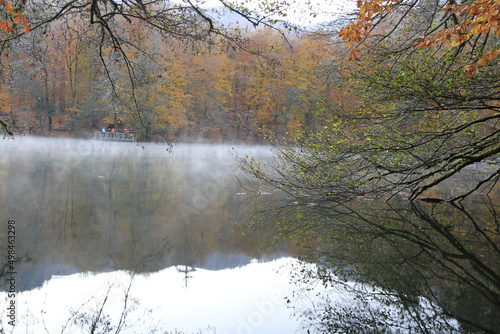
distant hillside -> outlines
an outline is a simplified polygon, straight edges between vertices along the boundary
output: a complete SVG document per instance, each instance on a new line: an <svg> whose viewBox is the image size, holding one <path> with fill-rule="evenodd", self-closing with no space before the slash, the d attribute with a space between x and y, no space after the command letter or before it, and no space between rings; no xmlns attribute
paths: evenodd
<svg viewBox="0 0 500 334"><path fill-rule="evenodd" d="M206 11L209 16L217 20L218 23L226 27L232 27L247 30L254 30L255 28L253 24L248 20L242 16L237 13L231 11L223 6L218 6L216 7L207 8ZM256 18L254 15L252 18Z"/></svg>
<svg viewBox="0 0 500 334"><path fill-rule="evenodd" d="M284 26L287 24L298 26L308 29L315 29L325 24L331 27L338 26L338 28L346 24L346 12L329 11L331 12L326 12L320 15L311 16L309 17L305 12L297 17L287 20L281 19L282 23L278 24L278 26ZM254 25L242 16L234 12L232 12L223 6L218 6L214 7L206 8L206 13L222 25L226 27L232 27L251 31L255 29ZM255 15L251 17L257 19ZM331 23L335 20L335 24ZM298 13L299 11L294 12Z"/></svg>

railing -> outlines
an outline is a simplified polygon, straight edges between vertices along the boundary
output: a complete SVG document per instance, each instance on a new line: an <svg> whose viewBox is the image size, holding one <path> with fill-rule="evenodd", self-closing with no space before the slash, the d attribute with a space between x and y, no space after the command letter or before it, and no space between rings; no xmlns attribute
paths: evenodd
<svg viewBox="0 0 500 334"><path fill-rule="evenodd" d="M125 141L134 141L134 135L129 133L125 133L99 132L95 132L94 135L94 139L103 140Z"/></svg>

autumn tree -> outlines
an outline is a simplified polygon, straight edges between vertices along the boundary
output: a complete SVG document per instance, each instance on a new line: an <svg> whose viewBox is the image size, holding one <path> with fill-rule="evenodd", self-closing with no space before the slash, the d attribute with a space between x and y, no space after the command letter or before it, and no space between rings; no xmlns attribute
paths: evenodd
<svg viewBox="0 0 500 334"><path fill-rule="evenodd" d="M66 125L76 134L87 133L99 125L99 121L109 105L106 95L106 84L105 73L99 63L99 46L95 39L97 34L95 30L85 25L85 21L77 17L66 17L59 20L50 39L53 50L51 56L59 58L64 71L60 89L64 94L65 107L62 111Z"/></svg>
<svg viewBox="0 0 500 334"><path fill-rule="evenodd" d="M4 116L8 116L12 111L12 95L10 89L8 88L6 83L0 83L0 115ZM12 125L1 119L0 120L0 126L4 132L8 133L6 134L11 134L11 130L8 129L12 126Z"/></svg>
<svg viewBox="0 0 500 334"><path fill-rule="evenodd" d="M259 56L246 53L241 53L233 57L236 64L234 83L233 81L234 100L231 112L234 117L234 125L250 135L268 140L275 137L289 139L313 125L315 116L320 104L328 98L328 73L325 66L331 56L329 48L324 42L307 36L286 39L266 29L262 29L255 32L249 36L250 44L260 51Z"/></svg>
<svg viewBox="0 0 500 334"><path fill-rule="evenodd" d="M283 71L282 60L287 51L279 37L267 30L257 30L248 36L252 50L260 50L262 56L257 56L253 53L243 52L232 56L236 64L233 86L233 99L231 111L234 118L234 122L241 130L241 134L253 139L266 137L277 128L277 122L276 113L281 102L283 88L282 81L282 75Z"/></svg>
<svg viewBox="0 0 500 334"><path fill-rule="evenodd" d="M186 115L190 104L192 103L190 95L187 91L188 80L187 73L187 62L182 57L170 58L170 60L166 70L162 74L157 86L157 91L154 97L153 108L153 122L156 128L171 132L175 132L187 124L187 119Z"/></svg>
<svg viewBox="0 0 500 334"><path fill-rule="evenodd" d="M148 36L158 35L164 39L178 39L187 44L191 42L203 42L216 48L231 45L237 48L245 43L240 37L240 31L233 26L230 30L219 21L223 11L217 10L210 10L203 6L204 1L186 0L179 3L160 0L143 1L139 0L122 2L97 0L88 1L68 0L47 1L43 0L17 1L9 1L1 0L0 5L0 53L5 63L9 56L7 51L31 34L37 33L43 36L49 26L55 26L63 30L67 28L60 23L69 17L76 21L81 20L86 23L81 29L92 28L98 48L97 53L101 66L108 74L106 75L113 95L118 104L124 105L136 113L136 118L142 127L151 133L154 129L147 128L151 125L140 114L143 109L136 95L136 88L140 85L141 65L133 62L133 57L140 52L147 57L147 53L129 32L128 27L141 26ZM251 26L272 26L276 21L272 16L283 12L283 5L266 2L259 12L250 9L243 3L234 4L230 2L220 1L220 6L225 10L238 15ZM117 61L121 62L128 80L127 89L115 83L109 71L112 63ZM46 102L43 108L49 106Z"/></svg>
<svg viewBox="0 0 500 334"><path fill-rule="evenodd" d="M328 65L334 54L330 45L312 35L305 35L293 41L292 52L290 56L285 59L284 66L284 89L283 106L278 111L284 119L284 124L286 127L286 138L291 139L295 138L302 133L313 129L317 130L317 115L323 108L324 103L328 103L329 97L331 93L331 78L328 69Z"/></svg>
<svg viewBox="0 0 500 334"><path fill-rule="evenodd" d="M191 52L184 55L187 59L188 79L187 91L192 99L187 115L187 125L183 134L179 134L180 139L190 138L190 140L196 141L199 137L203 137L207 140L212 138L219 139L227 138L230 128L228 121L228 113L232 96L231 86L233 77L234 67L231 63L228 53L203 48L195 52Z"/></svg>
<svg viewBox="0 0 500 334"><path fill-rule="evenodd" d="M13 81L12 86L26 103L25 106L31 109L34 113L40 130L42 134L52 131L53 118L64 104L64 89L61 89L64 81L64 71L62 67L61 54L52 52L52 47L48 42L47 36L35 32L30 34L30 38L24 40L16 46L12 48L8 66L12 72ZM18 75L13 75L15 70Z"/></svg>
<svg viewBox="0 0 500 334"><path fill-rule="evenodd" d="M456 177L473 179L475 184L465 191L451 193L435 200L459 200L476 191L486 192L495 185L500 176L498 161L500 145L498 90L499 66L495 57L498 38L497 22L498 2L465 2L459 6L451 3L408 1L360 1L356 18L340 31L340 36L353 48L347 56L348 63L338 61L332 64L330 73L337 78L339 87L349 94L357 96L357 103L330 109L330 115L325 116L323 130L304 134L293 147L280 146L276 149L281 158L269 171L253 161L246 161L245 168L258 177L297 196L305 195L313 202L342 202L361 196L379 197L403 193L410 199L427 196L428 191Z"/></svg>

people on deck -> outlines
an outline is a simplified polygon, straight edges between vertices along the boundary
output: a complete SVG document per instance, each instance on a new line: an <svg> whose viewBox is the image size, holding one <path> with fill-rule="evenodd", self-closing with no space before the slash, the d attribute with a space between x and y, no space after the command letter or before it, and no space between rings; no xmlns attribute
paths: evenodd
<svg viewBox="0 0 500 334"><path fill-rule="evenodd" d="M103 139L116 139L120 140L133 139L134 137L131 133L130 135L130 130L126 127L123 131L123 133L119 133L117 127L116 129L113 125L108 127L102 127L100 130ZM98 133L95 133L94 137L97 139L98 137Z"/></svg>

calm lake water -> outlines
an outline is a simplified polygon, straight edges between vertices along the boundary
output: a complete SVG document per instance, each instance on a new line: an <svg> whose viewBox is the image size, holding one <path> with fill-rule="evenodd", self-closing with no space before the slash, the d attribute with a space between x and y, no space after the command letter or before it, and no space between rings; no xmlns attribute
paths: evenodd
<svg viewBox="0 0 500 334"><path fill-rule="evenodd" d="M369 221L363 232L377 234L382 225L387 229L387 221L424 230L426 207L402 207L395 213L410 212L403 222L391 217L387 208L360 206L356 216L342 210L318 214L303 208L305 216L331 221L340 214L350 218L337 219L335 227L347 246L337 240L331 258L304 253L303 249L322 251L324 233L320 231L307 242L293 238L281 242L275 237L284 233L262 223L262 216L254 213L280 205L281 193L262 189L243 187L232 151L267 159L273 156L267 147L212 145L176 145L171 152L161 145L22 137L0 142L1 253L2 277L0 323L5 333L90 333L119 332L128 333L260 333L341 332L350 327L354 332L418 332L424 317L430 332L465 332L477 328L469 324L481 323L485 332L494 332L498 311L499 281L498 222L489 205L470 229L480 238L487 236L486 245L475 249L467 243L466 255L478 257L471 267L485 266L479 274L472 273L468 279L474 282L462 290L460 295L475 296L475 301L459 301L450 293L457 279L431 281L430 270L422 270L413 260L422 254L406 245L396 252L396 239L391 239L391 249L381 243L365 249L366 239L358 230L355 237L341 227ZM430 219L454 216L454 238L469 231L460 223L468 216L452 208L434 209ZM434 254L433 241L457 246L457 241L438 233L444 241L427 233L425 254ZM396 277L381 277L382 263L390 263ZM436 253L448 252L457 258L465 256L460 247L451 250L442 246ZM414 297L419 308L408 308L400 294ZM457 273L466 266L455 260L454 265L439 269ZM410 277L419 284L419 289L398 286ZM367 259L353 266L351 254ZM407 230L416 241L425 239L415 231ZM403 264L397 267L396 253L403 254ZM384 215L388 220L379 225L374 223ZM378 318L387 320L384 324L371 322ZM477 305L486 305L478 316ZM369 268L368 263L378 263L377 268ZM486 295L487 304L476 295ZM16 256L15 262L10 262L9 254ZM363 246L352 247L362 239ZM427 284L434 288L418 290ZM355 266L358 274L349 274Z"/></svg>

